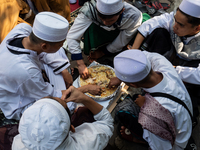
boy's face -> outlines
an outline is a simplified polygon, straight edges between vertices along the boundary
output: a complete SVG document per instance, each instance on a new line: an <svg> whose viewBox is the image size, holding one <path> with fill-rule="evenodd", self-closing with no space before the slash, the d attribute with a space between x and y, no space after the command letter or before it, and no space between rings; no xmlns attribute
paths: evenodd
<svg viewBox="0 0 200 150"><path fill-rule="evenodd" d="M173 28L174 33L178 35L179 37L186 36L191 36L196 34L197 32L198 34L197 27L198 26L193 26L192 24L188 23L188 21L187 17L178 10L176 13L175 17L174 15L175 22Z"/></svg>
<svg viewBox="0 0 200 150"><path fill-rule="evenodd" d="M109 26L113 25L116 21L117 22L118 19L120 15L121 14L117 15L116 15L111 18L105 19L103 19L99 17L102 21L104 25Z"/></svg>
<svg viewBox="0 0 200 150"><path fill-rule="evenodd" d="M55 53L56 52L62 47L65 40L64 40L60 42L57 42L53 44L46 43L46 45L43 50L44 52L49 53Z"/></svg>

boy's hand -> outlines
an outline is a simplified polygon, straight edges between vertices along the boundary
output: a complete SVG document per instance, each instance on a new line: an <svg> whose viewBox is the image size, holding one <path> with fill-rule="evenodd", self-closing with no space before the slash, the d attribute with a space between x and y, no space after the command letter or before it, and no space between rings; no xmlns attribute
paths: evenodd
<svg viewBox="0 0 200 150"><path fill-rule="evenodd" d="M142 107L144 105L145 101L145 97L140 95L138 95L138 97L135 101L136 104L140 107Z"/></svg>

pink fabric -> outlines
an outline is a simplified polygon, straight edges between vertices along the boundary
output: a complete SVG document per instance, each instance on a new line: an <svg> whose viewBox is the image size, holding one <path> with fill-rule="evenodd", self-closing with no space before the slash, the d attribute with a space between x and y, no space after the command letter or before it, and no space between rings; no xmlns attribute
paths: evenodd
<svg viewBox="0 0 200 150"><path fill-rule="evenodd" d="M146 94L145 97L145 102L143 106L142 106L140 110L138 122L142 125L143 128L162 138L170 141L173 147L176 136L174 121L172 116L170 112L161 105L155 98L148 94Z"/></svg>

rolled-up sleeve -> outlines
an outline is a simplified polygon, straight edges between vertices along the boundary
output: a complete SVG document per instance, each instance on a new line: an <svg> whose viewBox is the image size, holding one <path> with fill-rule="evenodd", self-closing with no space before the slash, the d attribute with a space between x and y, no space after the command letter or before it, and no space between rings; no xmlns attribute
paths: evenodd
<svg viewBox="0 0 200 150"><path fill-rule="evenodd" d="M72 60L77 60L82 59L82 55L81 53L82 51L80 45L81 38L82 38L85 32L89 27L92 23L92 20L88 18L82 13L80 13L75 20L73 26L71 27L67 36L67 43L69 50L69 51L72 55L71 56Z"/></svg>
<svg viewBox="0 0 200 150"><path fill-rule="evenodd" d="M66 55L65 52L66 51L62 48L61 48L55 53L43 53L39 55L41 56L39 56L41 61L53 68L54 73L57 74L61 73L61 71L62 71L70 66L70 64L69 60Z"/></svg>

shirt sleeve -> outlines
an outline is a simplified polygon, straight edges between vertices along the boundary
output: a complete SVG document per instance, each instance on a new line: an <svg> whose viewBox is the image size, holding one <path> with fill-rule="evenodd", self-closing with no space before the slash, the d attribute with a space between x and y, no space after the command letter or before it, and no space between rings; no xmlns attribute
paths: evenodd
<svg viewBox="0 0 200 150"><path fill-rule="evenodd" d="M147 57L148 60L150 61L152 69L155 71L161 72L165 72L169 74L171 74L171 76L175 76L178 77L178 75L175 69L171 63L163 56L157 53L152 53L145 51L143 51Z"/></svg>
<svg viewBox="0 0 200 150"><path fill-rule="evenodd" d="M24 82L20 84L17 88L17 89L16 93L25 97L34 98L37 100L42 98L43 97L47 96L60 97L62 96L62 94L61 90L55 89L50 83L46 82L45 83L40 69L39 71L38 68L32 66L33 67L29 67L31 68L27 70L28 74L29 75L25 76L29 78L25 78Z"/></svg>
<svg viewBox="0 0 200 150"><path fill-rule="evenodd" d="M170 30L170 26L173 24L174 20L174 12L169 13L171 14L167 13L163 14L159 16L153 17L153 18L148 20L141 25L138 29L138 30L140 33L141 34L145 37L146 37L152 33L152 31L158 28L164 28L168 30L168 31Z"/></svg>
<svg viewBox="0 0 200 150"><path fill-rule="evenodd" d="M188 83L200 85L200 63L199 66L196 68L192 67L188 67L178 66L177 65L176 70L179 76L182 80L183 81Z"/></svg>
<svg viewBox="0 0 200 150"><path fill-rule="evenodd" d="M21 135L20 134L16 135L13 139L12 148L12 150L28 150L22 142L21 139Z"/></svg>
<svg viewBox="0 0 200 150"><path fill-rule="evenodd" d="M76 131L75 133L71 133L70 135L73 139L73 141L77 143L74 144L76 148L73 149L79 150L81 149L88 150L93 149L97 150L101 150L105 148L107 144L113 133L114 128L113 123L113 118L112 118L110 113L109 112L106 108L103 108L98 114L94 116L94 118L96 121L92 123L85 123L77 127L76 126ZM72 143L71 145L73 145ZM79 142L76 142L77 141Z"/></svg>
<svg viewBox="0 0 200 150"><path fill-rule="evenodd" d="M121 51L124 46L126 46L127 43L128 45L128 43L133 37L136 33L139 26L141 25L142 21L142 15L138 10L137 14L138 13L137 17L130 17L130 19L127 19L127 20L123 26L121 27L120 28L120 32L119 34L114 41L107 46L107 50L111 53L115 53Z"/></svg>
<svg viewBox="0 0 200 150"><path fill-rule="evenodd" d="M53 68L53 72L56 74L62 73L60 72L62 71L70 66L70 63L68 58L65 53L65 51L62 47L55 53L41 53L40 56L39 55L41 61Z"/></svg>
<svg viewBox="0 0 200 150"><path fill-rule="evenodd" d="M82 38L85 32L89 27L92 23L92 20L88 18L82 13L80 13L75 20L73 25L70 29L67 36L67 43L69 50L72 55L72 60L77 60L82 59L81 55L82 56L81 52L82 52L80 45L81 38Z"/></svg>

